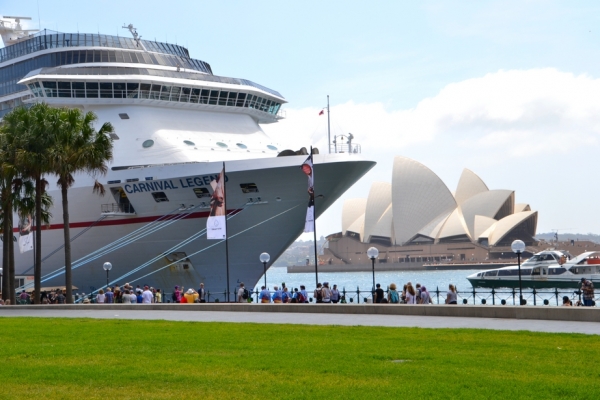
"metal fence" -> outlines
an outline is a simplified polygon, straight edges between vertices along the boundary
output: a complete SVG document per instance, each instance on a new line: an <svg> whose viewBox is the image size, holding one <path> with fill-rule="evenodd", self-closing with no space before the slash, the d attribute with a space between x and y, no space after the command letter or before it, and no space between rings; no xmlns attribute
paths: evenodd
<svg viewBox="0 0 600 400"><path fill-rule="evenodd" d="M457 304L490 305L517 305L519 301L519 290L515 288L495 289L472 288L464 291L457 291ZM575 304L583 300L582 291L575 289L555 289L529 289L523 290L523 298L526 305L541 306L560 306L565 295ZM340 289L340 303L353 304L373 303L373 292L369 290L361 290L358 286L356 290ZM211 303L233 302L237 300L237 289L229 293L228 301L226 290L220 291L206 291L205 300ZM437 288L429 292L433 304L445 304L447 291ZM95 295L81 295L77 293L73 296L76 303L81 303L86 297L91 303L95 303ZM260 291L256 289L250 292L249 302L260 303ZM172 293L162 293L161 303L173 303ZM315 303L314 291L309 291L308 303ZM29 300L17 300L16 304L31 304ZM386 299L389 292L389 288L384 291ZM595 296L594 307L600 298ZM271 296L274 291L270 291ZM290 291L290 296L294 294Z"/></svg>

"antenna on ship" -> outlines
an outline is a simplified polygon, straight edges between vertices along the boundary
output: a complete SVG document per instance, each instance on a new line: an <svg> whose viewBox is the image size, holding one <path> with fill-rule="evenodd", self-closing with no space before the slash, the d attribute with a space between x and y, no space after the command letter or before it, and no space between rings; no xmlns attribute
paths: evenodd
<svg viewBox="0 0 600 400"><path fill-rule="evenodd" d="M16 43L29 37L31 33L38 32L40 29L24 29L21 25L21 20L29 20L33 19L29 17L9 16L2 16L0 22L0 36L1 36L5 46L11 45Z"/></svg>
<svg viewBox="0 0 600 400"><path fill-rule="evenodd" d="M138 35L136 27L135 29L132 23L126 26L125 23L122 28L124 29L128 29L131 33L136 43L137 47L139 47L140 43L141 36Z"/></svg>

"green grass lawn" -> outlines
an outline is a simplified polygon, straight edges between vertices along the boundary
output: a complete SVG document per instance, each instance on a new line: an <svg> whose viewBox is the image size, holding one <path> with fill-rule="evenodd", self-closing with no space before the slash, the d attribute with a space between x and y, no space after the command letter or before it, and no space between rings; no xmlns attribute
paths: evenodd
<svg viewBox="0 0 600 400"><path fill-rule="evenodd" d="M106 399L167 398L187 399L196 398L293 398L420 399L457 398L600 399L600 338L596 336L456 329L436 329L212 323L152 321L73 319L0 318L0 398L102 398Z"/></svg>

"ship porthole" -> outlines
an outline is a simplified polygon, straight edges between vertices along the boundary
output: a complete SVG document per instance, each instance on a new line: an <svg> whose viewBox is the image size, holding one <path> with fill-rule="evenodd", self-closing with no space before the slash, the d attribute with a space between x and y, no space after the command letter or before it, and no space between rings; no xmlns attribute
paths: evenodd
<svg viewBox="0 0 600 400"><path fill-rule="evenodd" d="M194 142L187 140L182 141L185 142L183 143L190 146L194 146L195 144Z"/></svg>
<svg viewBox="0 0 600 400"><path fill-rule="evenodd" d="M153 146L154 145L154 141L152 140L147 140L143 142L142 145L145 148L149 148Z"/></svg>
<svg viewBox="0 0 600 400"><path fill-rule="evenodd" d="M278 148L272 145L267 145L267 148L271 150L276 151L278 150Z"/></svg>
<svg viewBox="0 0 600 400"><path fill-rule="evenodd" d="M216 145L222 148L227 148L228 146L228 145L222 142L216 142Z"/></svg>
<svg viewBox="0 0 600 400"><path fill-rule="evenodd" d="M247 149L247 146L245 144L241 143L236 143L236 147L237 146L242 149Z"/></svg>

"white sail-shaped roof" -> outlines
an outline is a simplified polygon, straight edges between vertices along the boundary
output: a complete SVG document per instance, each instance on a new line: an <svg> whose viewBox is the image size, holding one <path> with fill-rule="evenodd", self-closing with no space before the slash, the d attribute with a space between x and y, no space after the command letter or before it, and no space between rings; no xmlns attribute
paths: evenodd
<svg viewBox="0 0 600 400"><path fill-rule="evenodd" d="M514 213L527 211L531 211L531 208L529 204L523 203L519 203L514 205Z"/></svg>
<svg viewBox="0 0 600 400"><path fill-rule="evenodd" d="M424 165L414 160L405 157L397 156L394 160L392 179L392 199L394 240L396 244L404 244L416 236L420 230L429 224L431 220L445 213L448 214L457 207L454 197L446 186L437 175Z"/></svg>
<svg viewBox="0 0 600 400"><path fill-rule="evenodd" d="M427 225L418 232L418 237L425 237L434 240L437 238L440 230L449 216L450 214L445 213L435 218Z"/></svg>
<svg viewBox="0 0 600 400"><path fill-rule="evenodd" d="M501 218L512 213L514 209L514 192L509 190L492 190L477 194L468 199L460 206L465 223L471 237L476 239L475 228L475 219L476 215L497 219Z"/></svg>
<svg viewBox="0 0 600 400"><path fill-rule="evenodd" d="M519 234L524 237L531 237L535 236L537 225L537 211L528 211L524 212L521 212L510 215L502 219L495 224L493 231L488 237L489 245L493 246L498 244L503 239L511 232ZM516 229L518 226L520 229Z"/></svg>
<svg viewBox="0 0 600 400"><path fill-rule="evenodd" d="M379 220L375 226L370 232L370 238L375 237L385 238L392 239L392 224L393 220L392 205L390 204L387 209Z"/></svg>
<svg viewBox="0 0 600 400"><path fill-rule="evenodd" d="M357 233L360 237L361 241L364 236L364 225L365 215L363 214L360 216L348 227L347 232Z"/></svg>
<svg viewBox="0 0 600 400"><path fill-rule="evenodd" d="M462 216L460 212L460 208L456 208L452 213L446 220L444 224L440 230L437 239L440 241L450 240L452 239L469 237L469 233L465 224Z"/></svg>
<svg viewBox="0 0 600 400"><path fill-rule="evenodd" d="M392 184L385 182L374 182L371 186L367 200L365 211L364 234L362 238L364 242L369 242L372 232L379 221L392 202L392 193L391 195Z"/></svg>
<svg viewBox="0 0 600 400"><path fill-rule="evenodd" d="M480 193L485 192L489 190L487 186L480 177L470 170L465 168L462 173L458 183L456 191L454 195L458 205L463 204L467 200L472 197Z"/></svg>
<svg viewBox="0 0 600 400"><path fill-rule="evenodd" d="M477 239L493 225L498 221L494 219L476 214L474 222L474 234L473 239ZM489 236L485 236L486 239Z"/></svg>
<svg viewBox="0 0 600 400"><path fill-rule="evenodd" d="M363 198L356 198L354 199L348 199L344 201L342 212L342 234L345 234L349 226L353 224L359 216L364 215L367 202L367 199Z"/></svg>

